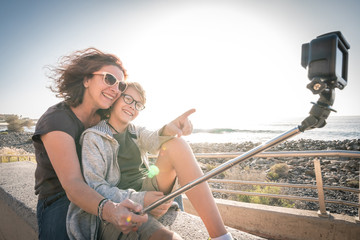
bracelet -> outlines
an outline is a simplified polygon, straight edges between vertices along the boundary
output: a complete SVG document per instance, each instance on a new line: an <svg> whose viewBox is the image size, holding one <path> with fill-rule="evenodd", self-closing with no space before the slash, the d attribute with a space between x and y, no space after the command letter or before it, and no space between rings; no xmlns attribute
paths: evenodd
<svg viewBox="0 0 360 240"><path fill-rule="evenodd" d="M103 208L105 204L105 203L109 201L109 199L105 198L103 199L99 202L98 209L98 216L101 221L104 222L103 217L102 219Z"/></svg>

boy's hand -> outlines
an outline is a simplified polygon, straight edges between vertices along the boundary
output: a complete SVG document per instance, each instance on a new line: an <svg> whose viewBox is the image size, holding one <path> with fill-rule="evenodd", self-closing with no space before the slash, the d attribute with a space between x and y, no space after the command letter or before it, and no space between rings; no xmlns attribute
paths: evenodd
<svg viewBox="0 0 360 240"><path fill-rule="evenodd" d="M196 111L195 109L190 109L166 125L162 133L163 136L175 136L179 137L189 135L192 133L193 127L188 117Z"/></svg>
<svg viewBox="0 0 360 240"><path fill-rule="evenodd" d="M104 205L104 219L114 224L118 228L125 234L127 234L137 229L142 223L147 222L148 218L147 214L141 215L135 214L135 212L140 212L142 209L141 205L135 203L128 198L120 203L116 203L109 201Z"/></svg>
<svg viewBox="0 0 360 240"><path fill-rule="evenodd" d="M146 192L144 200L144 207L146 207L161 198L165 196L164 195L162 192L154 191L150 191ZM159 206L151 211L150 212L155 218L159 218L167 212L170 207L172 203L172 201L169 201Z"/></svg>

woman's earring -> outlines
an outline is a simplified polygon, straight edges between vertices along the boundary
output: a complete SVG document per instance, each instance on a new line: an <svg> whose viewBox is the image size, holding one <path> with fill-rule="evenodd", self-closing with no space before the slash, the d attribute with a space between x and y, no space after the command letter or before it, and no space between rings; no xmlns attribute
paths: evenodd
<svg viewBox="0 0 360 240"><path fill-rule="evenodd" d="M84 88L88 88L89 86L89 78L85 77L85 79L83 81Z"/></svg>

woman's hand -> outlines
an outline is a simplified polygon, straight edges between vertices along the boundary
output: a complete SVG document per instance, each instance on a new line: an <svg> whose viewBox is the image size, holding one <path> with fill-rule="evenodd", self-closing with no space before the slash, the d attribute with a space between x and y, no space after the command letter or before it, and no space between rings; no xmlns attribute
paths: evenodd
<svg viewBox="0 0 360 240"><path fill-rule="evenodd" d="M120 203L116 203L109 201L104 205L103 214L103 219L111 223L121 230L124 234L128 234L132 231L136 231L140 225L148 220L147 214L141 215L136 214L135 212L140 212L142 209L141 205L135 203L128 198Z"/></svg>
<svg viewBox="0 0 360 240"><path fill-rule="evenodd" d="M144 200L144 207L146 207L161 198L165 196L164 195L162 192L153 191L150 191L146 192ZM170 207L172 203L172 201L169 201L159 206L151 211L150 212L155 218L159 218L167 212Z"/></svg>
<svg viewBox="0 0 360 240"><path fill-rule="evenodd" d="M191 122L188 117L196 111L195 109L190 109L166 125L163 130L162 133L163 136L176 136L181 137L182 135L186 136L191 134L193 129Z"/></svg>

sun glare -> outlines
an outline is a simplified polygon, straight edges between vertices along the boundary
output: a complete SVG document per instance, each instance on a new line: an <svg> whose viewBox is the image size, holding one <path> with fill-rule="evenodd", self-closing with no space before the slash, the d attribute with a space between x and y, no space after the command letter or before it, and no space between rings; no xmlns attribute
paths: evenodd
<svg viewBox="0 0 360 240"><path fill-rule="evenodd" d="M138 34L147 38L146 44L137 45L136 51L143 57L136 59L136 64L141 70L133 70L133 76L137 79L147 79L143 83L148 95L148 104L151 108L151 113L162 116L162 120L169 121L190 108L196 108L197 112L190 117L198 127L235 126L252 123L256 119L263 120L263 116L274 117L274 111L284 103L280 88L284 88L289 78L279 74L279 64L281 64L282 72L291 71L291 67L285 66L289 62L299 69L298 61L289 46L285 46L282 33L266 26L264 19L248 17L251 14L242 9L224 8L220 9L215 6L200 10L195 4L191 7L169 12L164 23L164 15ZM141 118L148 124L152 122L148 118L149 114L145 114ZM156 64L157 68L148 64L149 61ZM160 124L157 120L153 120L152 125ZM283 110L278 110L275 115L282 114ZM272 106L274 102L282 103L277 106ZM198 16L201 11L201 20Z"/></svg>

